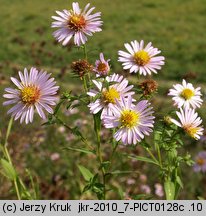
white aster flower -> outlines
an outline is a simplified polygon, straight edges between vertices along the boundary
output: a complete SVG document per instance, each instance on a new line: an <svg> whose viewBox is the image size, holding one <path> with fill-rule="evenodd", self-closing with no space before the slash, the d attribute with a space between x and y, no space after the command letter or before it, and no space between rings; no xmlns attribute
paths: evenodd
<svg viewBox="0 0 206 216"><path fill-rule="evenodd" d="M52 18L56 21L52 22L52 27L55 28L60 28L53 33L53 34L55 38L65 46L71 39L74 35L74 41L75 45L79 46L86 43L87 39L87 36L91 36L94 34L93 33L102 31L103 30L99 27L102 25L102 21L100 20L101 12L98 12L94 14L91 14L95 7L93 7L89 9L90 4L86 5L83 11L79 8L79 3L73 1L72 6L73 9L68 11L69 10L64 9L63 11L56 11L56 13L60 16L52 16Z"/></svg>
<svg viewBox="0 0 206 216"><path fill-rule="evenodd" d="M116 128L118 129L116 133L115 132L114 137L117 141L121 141L120 140L125 144L135 144L143 139L145 135L149 135L152 131L153 126L154 122L154 116L152 116L153 112L149 102L147 100L143 100L137 103L137 105L133 105L131 95L130 97L129 95L128 100L124 100L122 97L120 101L118 101L116 105L110 105L114 107L114 114L112 115L105 115L103 118L103 122L105 127L108 128Z"/></svg>
<svg viewBox="0 0 206 216"><path fill-rule="evenodd" d="M188 108L187 110L187 108L183 110L184 109L180 108L180 112L177 111L176 113L180 121L179 123L176 119L171 119L171 121L179 127L183 128L187 134L191 137L195 139L200 139L200 136L203 135L203 130L204 130L202 126L200 126L202 122L202 120L195 111L194 109Z"/></svg>
<svg viewBox="0 0 206 216"><path fill-rule="evenodd" d="M130 91L133 87L133 85L128 85L128 80L117 74L113 74L113 75L108 76L105 78L109 85L109 87L107 88L103 86L104 80L104 78L100 81L93 80L93 82L97 88L96 90L92 89L86 94L90 95L91 97L95 97L99 95L100 97L93 102L92 102L87 106L90 108L90 112L94 114L95 114L102 110L101 117L102 119L105 114L110 115L113 113L113 106L109 106L112 104L116 104L117 101L122 97L124 98L130 96L134 94L134 92Z"/></svg>
<svg viewBox="0 0 206 216"><path fill-rule="evenodd" d="M21 124L24 120L26 124L33 121L34 111L36 109L40 117L44 119L46 118L43 109L52 114L53 112L51 106L56 105L56 101L57 99L56 95L59 88L53 78L49 78L51 74L47 74L47 73L42 71L38 72L37 68L31 68L30 74L25 67L24 73L19 72L20 81L15 78L11 77L11 81L18 87L16 89L10 88L5 89L6 93L3 97L8 99L8 101L4 102L3 105L7 105L16 104L8 112L16 120L20 118L20 122Z"/></svg>
<svg viewBox="0 0 206 216"><path fill-rule="evenodd" d="M174 101L174 105L178 107L178 108L182 107L187 108L193 107L191 108L195 109L198 107L200 107L203 101L201 98L201 94L200 89L202 88L198 87L195 89L191 83L187 83L183 78L182 84L177 84L173 85L174 88L169 90L169 91L168 95L173 96L172 99Z"/></svg>
<svg viewBox="0 0 206 216"><path fill-rule="evenodd" d="M131 44L127 43L124 44L124 45L128 52L122 51L118 51L119 56L118 61L123 63L123 69L127 70L128 68L130 71L130 73L135 73L139 72L140 76L142 73L145 77L148 73L150 76L152 72L157 74L157 70L160 70L162 65L164 65L164 60L166 59L162 56L155 56L160 53L162 52L156 48L153 47L151 42L146 45L146 47L144 47L144 41L142 40L139 42L135 41L131 41Z"/></svg>

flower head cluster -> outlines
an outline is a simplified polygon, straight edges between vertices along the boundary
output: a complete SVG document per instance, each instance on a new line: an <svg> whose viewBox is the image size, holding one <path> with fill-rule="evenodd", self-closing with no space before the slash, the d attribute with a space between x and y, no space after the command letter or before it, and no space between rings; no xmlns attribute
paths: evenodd
<svg viewBox="0 0 206 216"><path fill-rule="evenodd" d="M201 88L200 87L194 88L192 84L191 83L187 83L184 79L182 82L182 86L181 84L177 84L173 85L174 88L169 90L169 91L168 95L173 96L172 100L174 101L174 105L178 107L178 108L182 107L187 108L191 107L194 109L199 108L201 105L203 101L202 102L201 95L202 95L200 91Z"/></svg>
<svg viewBox="0 0 206 216"><path fill-rule="evenodd" d="M104 126L107 128L117 128L117 132L114 134L114 138L118 141L120 141L120 140L125 144L135 144L143 139L145 135L149 135L152 131L153 126L154 122L154 116L152 116L153 112L149 102L147 100L143 100L139 102L135 105L132 103L132 98L130 95L127 100L121 99L119 102L118 100L116 105L110 105L113 106L114 115L105 115L103 119Z"/></svg>
<svg viewBox="0 0 206 216"><path fill-rule="evenodd" d="M193 167L194 171L197 172L201 172L199 171L206 172L206 151L202 151L200 152L199 152L195 159L195 165Z"/></svg>
<svg viewBox="0 0 206 216"><path fill-rule="evenodd" d="M133 88L133 85L128 85L128 80L117 74L113 74L113 75L108 76L104 79L99 80L101 81L93 80L93 82L96 87L96 89L91 89L87 94L92 97L97 99L88 105L90 109L90 112L94 114L99 113L97 112L102 111L101 116L102 119L104 115L112 114L113 112L113 108L112 104L116 104L118 100L122 97L122 98L126 98L129 96L133 95L134 93L133 91L129 91ZM109 86L104 86L105 83L109 84L107 85ZM99 96L99 97L96 96L100 95Z"/></svg>
<svg viewBox="0 0 206 216"><path fill-rule="evenodd" d="M188 110L187 108L183 110L184 109L180 108L180 112L177 111L176 113L179 118L180 122L174 119L171 119L172 122L178 126L184 129L187 134L191 137L195 139L200 139L200 137L203 133L203 127L201 126L202 120L195 111L196 110L189 108Z"/></svg>
<svg viewBox="0 0 206 216"><path fill-rule="evenodd" d="M110 59L106 60L105 61L103 53L100 53L100 59L98 60L96 60L95 64L95 68L93 70L97 75L98 76L104 76L108 75L108 74L110 70L110 69L109 63Z"/></svg>
<svg viewBox="0 0 206 216"><path fill-rule="evenodd" d="M172 122L178 126L184 129L187 134L191 137L195 139L200 139L200 137L203 133L203 127L201 126L202 120L198 115L195 109L200 107L203 101L200 97L202 95L200 91L200 87L199 87L195 89L191 83L187 83L184 79L181 86L181 84L177 84L173 85L174 88L169 90L169 91L168 95L173 96L174 105L180 108L180 112L176 112L177 115L180 121L180 122L177 121L173 119L171 119Z"/></svg>
<svg viewBox="0 0 206 216"><path fill-rule="evenodd" d="M93 7L89 9L90 5L91 4L87 4L83 10L80 9L79 4L80 3L74 2L72 4L72 10L67 11L69 10L64 9L63 11L57 11L55 12L59 15L57 16L52 16L52 18L56 21L52 22L52 27L55 28L60 28L53 33L53 34L56 39L64 45L64 46L68 44L72 37L74 37L74 44L78 46L85 44L87 40L87 36L92 36L94 32L99 32L103 29L100 28L102 24L102 22L100 19L101 13L99 12L92 14L91 14L95 7Z"/></svg>
<svg viewBox="0 0 206 216"><path fill-rule="evenodd" d="M47 74L46 72L42 71L39 72L36 68L31 68L30 73L28 71L25 67L24 72L25 73L19 72L20 81L13 77L11 77L11 81L15 84L17 88L13 89L14 88L5 88L6 93L2 96L8 99L8 101L4 102L3 105L7 105L16 104L7 112L14 117L14 120L20 119L21 124L24 120L26 124L33 121L34 111L36 109L40 117L44 119L46 118L45 114L43 110L45 110L50 113L53 113L51 106L55 105L57 99L56 95L59 88L53 78L49 78L51 74Z"/></svg>
<svg viewBox="0 0 206 216"><path fill-rule="evenodd" d="M144 75L145 76L152 73L157 73L157 70L160 70L162 65L164 65L164 60L166 59L162 56L155 56L162 52L156 48L153 47L151 42L149 43L144 47L144 41L142 40L139 42L135 41L131 41L131 43L125 43L124 45L126 49L129 52L121 51L121 50L118 52L119 56L118 62L122 62L123 67L125 70L129 69L130 73L135 73L139 72L140 75Z"/></svg>

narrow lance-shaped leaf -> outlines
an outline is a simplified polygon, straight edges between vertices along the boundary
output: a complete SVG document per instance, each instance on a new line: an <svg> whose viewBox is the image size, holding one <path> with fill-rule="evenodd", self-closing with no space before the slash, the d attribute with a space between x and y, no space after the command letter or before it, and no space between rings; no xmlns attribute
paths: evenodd
<svg viewBox="0 0 206 216"><path fill-rule="evenodd" d="M66 149L74 151L81 152L87 154L95 154L95 152L87 149L82 148L78 148L67 147L63 149Z"/></svg>
<svg viewBox="0 0 206 216"><path fill-rule="evenodd" d="M128 158L135 159L139 161L141 161L154 164L157 165L159 165L157 162L149 158L144 157L140 156L128 156Z"/></svg>
<svg viewBox="0 0 206 216"><path fill-rule="evenodd" d="M12 165L13 164L11 164L7 161L5 159L1 159L0 161L3 173L4 176L13 181L17 178L17 175L15 170Z"/></svg>
<svg viewBox="0 0 206 216"><path fill-rule="evenodd" d="M92 179L94 175L86 168L84 166L80 165L78 165L78 167L82 175L86 181L90 181L91 177Z"/></svg>
<svg viewBox="0 0 206 216"><path fill-rule="evenodd" d="M164 183L164 187L166 195L166 199L169 200L174 200L175 194L175 187L174 183L169 180L168 180Z"/></svg>

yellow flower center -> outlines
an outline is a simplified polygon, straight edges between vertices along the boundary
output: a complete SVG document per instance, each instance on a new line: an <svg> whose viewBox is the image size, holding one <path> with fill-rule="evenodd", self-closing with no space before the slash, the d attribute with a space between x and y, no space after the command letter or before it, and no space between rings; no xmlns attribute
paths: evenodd
<svg viewBox="0 0 206 216"><path fill-rule="evenodd" d="M20 90L21 92L21 94L20 94L22 102L23 102L28 105L34 104L39 98L40 96L40 91L37 87L33 86L27 86Z"/></svg>
<svg viewBox="0 0 206 216"><path fill-rule="evenodd" d="M198 158L196 161L197 164L201 166L205 164L205 160L202 158Z"/></svg>
<svg viewBox="0 0 206 216"><path fill-rule="evenodd" d="M181 93L180 96L186 100L192 99L191 98L193 95L194 97L194 91L190 90L192 89L185 88Z"/></svg>
<svg viewBox="0 0 206 216"><path fill-rule="evenodd" d="M139 114L136 112L132 110L124 110L121 114L120 120L122 125L123 126L129 128L131 128L137 124L139 120Z"/></svg>
<svg viewBox="0 0 206 216"><path fill-rule="evenodd" d="M137 52L134 54L134 59L137 65L142 66L146 65L150 60L150 56L149 56L148 52L144 51L145 50L141 50Z"/></svg>
<svg viewBox="0 0 206 216"><path fill-rule="evenodd" d="M71 14L71 16L69 20L68 19L68 24L67 24L69 28L75 31L76 32L84 28L86 24L86 22L85 18L81 15Z"/></svg>
<svg viewBox="0 0 206 216"><path fill-rule="evenodd" d="M107 65L106 64L101 62L101 63L98 64L97 70L101 72L103 72L107 70Z"/></svg>
<svg viewBox="0 0 206 216"><path fill-rule="evenodd" d="M119 93L115 88L111 87L110 89L103 91L102 95L103 97L103 101L106 103L111 103L115 104L116 102L115 100L120 98L120 94Z"/></svg>
<svg viewBox="0 0 206 216"><path fill-rule="evenodd" d="M195 136L197 132L199 129L199 127L195 127L188 126L184 127L184 129L188 135L192 137L193 138L195 138Z"/></svg>

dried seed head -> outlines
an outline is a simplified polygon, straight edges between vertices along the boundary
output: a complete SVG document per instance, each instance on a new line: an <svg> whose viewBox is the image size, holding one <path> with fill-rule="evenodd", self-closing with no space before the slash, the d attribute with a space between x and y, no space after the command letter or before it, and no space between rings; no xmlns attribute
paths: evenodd
<svg viewBox="0 0 206 216"><path fill-rule="evenodd" d="M93 65L91 65L88 61L84 59L80 59L80 60L72 62L71 67L71 68L73 71L74 72L79 75L80 79L81 78L87 73L88 73L93 70Z"/></svg>
<svg viewBox="0 0 206 216"><path fill-rule="evenodd" d="M143 95L146 96L150 95L156 91L157 91L158 86L157 82L151 79L147 79L149 80L146 80L140 83L139 86L142 90L143 91Z"/></svg>

